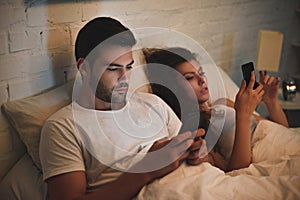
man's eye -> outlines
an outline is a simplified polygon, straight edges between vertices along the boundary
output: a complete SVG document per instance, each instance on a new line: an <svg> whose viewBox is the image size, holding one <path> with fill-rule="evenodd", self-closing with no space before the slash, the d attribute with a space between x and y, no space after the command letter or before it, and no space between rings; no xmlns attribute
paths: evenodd
<svg viewBox="0 0 300 200"><path fill-rule="evenodd" d="M125 67L128 69L132 69L133 68L132 65L129 65Z"/></svg>
<svg viewBox="0 0 300 200"><path fill-rule="evenodd" d="M116 71L117 69L117 67L108 67L107 70L110 71Z"/></svg>

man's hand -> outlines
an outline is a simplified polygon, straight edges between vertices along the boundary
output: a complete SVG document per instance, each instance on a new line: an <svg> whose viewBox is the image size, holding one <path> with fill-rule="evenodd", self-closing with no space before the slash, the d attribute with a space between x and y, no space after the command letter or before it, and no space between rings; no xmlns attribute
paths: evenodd
<svg viewBox="0 0 300 200"><path fill-rule="evenodd" d="M150 181L151 180L162 177L168 174L178 168L186 159L189 155L189 149L193 143L193 134L190 132L187 132L180 134L175 137L166 139L162 139L155 142L150 149L146 156L129 171L143 172L148 173Z"/></svg>
<svg viewBox="0 0 300 200"><path fill-rule="evenodd" d="M205 135L205 130L201 128L196 131L195 132L194 142L193 143L189 149L189 155L186 160L187 164L194 165L198 165L202 163L203 162L208 162L208 154L205 140L201 138L201 137Z"/></svg>

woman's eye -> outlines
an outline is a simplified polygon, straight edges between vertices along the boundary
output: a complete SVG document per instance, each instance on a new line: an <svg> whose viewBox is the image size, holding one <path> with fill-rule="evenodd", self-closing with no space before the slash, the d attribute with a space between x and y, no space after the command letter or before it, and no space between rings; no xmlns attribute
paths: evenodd
<svg viewBox="0 0 300 200"><path fill-rule="evenodd" d="M190 80L194 78L194 76L186 76L185 78L186 80Z"/></svg>

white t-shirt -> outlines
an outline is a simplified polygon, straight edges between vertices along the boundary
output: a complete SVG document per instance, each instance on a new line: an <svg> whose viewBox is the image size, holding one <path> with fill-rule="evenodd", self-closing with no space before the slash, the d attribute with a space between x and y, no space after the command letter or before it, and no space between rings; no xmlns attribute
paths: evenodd
<svg viewBox="0 0 300 200"><path fill-rule="evenodd" d="M40 149L40 155L44 180L59 174L76 171L85 171L87 178L88 191L93 190L101 185L114 180L129 168L142 159L145 154L156 140L177 135L182 124L175 114L161 99L154 95L145 93L134 93L130 98L122 109L113 111L103 111L88 109L82 107L74 101L69 105L59 111L49 118L45 123L42 130Z"/></svg>

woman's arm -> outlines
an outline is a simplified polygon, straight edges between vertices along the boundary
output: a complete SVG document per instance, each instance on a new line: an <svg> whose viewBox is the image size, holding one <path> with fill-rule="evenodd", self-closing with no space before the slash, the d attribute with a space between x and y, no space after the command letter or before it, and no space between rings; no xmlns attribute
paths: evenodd
<svg viewBox="0 0 300 200"><path fill-rule="evenodd" d="M269 117L270 120L276 122L285 126L288 127L288 122L285 113L284 113L280 104L277 98L276 101L273 103L269 103L267 108L270 116ZM230 107L234 108L234 103L232 100L228 99L226 99L226 104L229 108ZM263 117L256 114L251 115L254 117L256 121L264 120L267 119Z"/></svg>
<svg viewBox="0 0 300 200"><path fill-rule="evenodd" d="M264 86L264 90L263 101L265 104L269 113L269 118L270 120L285 126L288 127L288 121L284 112L279 102L278 97L278 91L280 82L280 78L279 77L275 78L271 76L271 77L265 74L263 73L265 72L260 71L260 83Z"/></svg>
<svg viewBox="0 0 300 200"><path fill-rule="evenodd" d="M277 100L273 102L275 103L265 103L267 107L269 113L269 117L268 118L272 121L282 125L286 127L289 127L288 121L286 116L278 100Z"/></svg>
<svg viewBox="0 0 300 200"><path fill-rule="evenodd" d="M245 83L247 82L243 81L239 91L236 96L234 107L236 111L236 124L235 139L231 157L227 169L228 171L241 168L248 167L251 162L251 148L250 133L251 117L256 107L261 100L264 93L263 88L261 84L254 90L253 87L255 80L255 76L253 71L251 75L251 80L247 88Z"/></svg>
<svg viewBox="0 0 300 200"><path fill-rule="evenodd" d="M226 104L229 108L230 107L234 108L234 102L232 100L228 99L226 99ZM263 117L253 113L252 115L256 121L258 121L266 119L266 118Z"/></svg>

